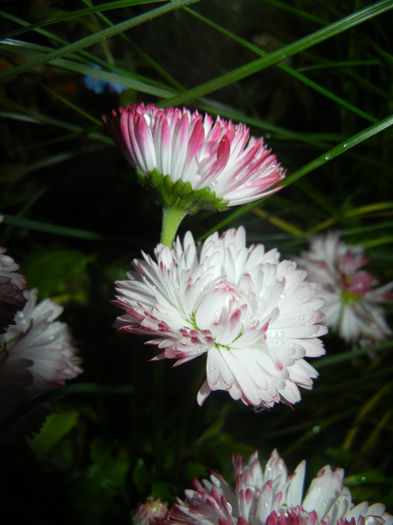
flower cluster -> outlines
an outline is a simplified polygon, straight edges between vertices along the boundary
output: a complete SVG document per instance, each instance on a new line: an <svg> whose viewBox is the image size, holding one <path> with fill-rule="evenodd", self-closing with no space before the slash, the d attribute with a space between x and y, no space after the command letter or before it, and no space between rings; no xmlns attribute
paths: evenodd
<svg viewBox="0 0 393 525"><path fill-rule="evenodd" d="M393 516L385 512L385 506L380 503L369 505L366 501L354 506L352 502L351 493L343 484L344 473L342 469L331 470L330 466L326 466L320 470L312 481L304 497L303 490L305 475L305 460L299 464L292 475L288 476L286 464L275 450L263 469L256 453L250 457L249 463L245 465L241 456L232 457L235 479L234 488L220 474L212 473L209 480L193 480L194 490L185 490L185 500L178 499L168 514L166 523L174 525L320 525L393 525Z"/></svg>
<svg viewBox="0 0 393 525"><path fill-rule="evenodd" d="M271 407L280 400L291 405L300 400L299 386L310 389L317 373L303 358L321 356L325 352L319 336L326 334L326 328L319 324L323 316L319 310L323 302L315 294L315 285L306 281L306 272L296 269L296 263L286 260L280 262L277 250L266 251L261 244L246 247L245 228L227 230L220 238L216 232L201 245L196 247L192 234L188 231L182 245L178 237L172 249L161 244L155 250L156 261L144 254L144 260L134 260L135 271L128 274L128 280L116 282L117 296L116 304L127 312L116 321L120 330L154 337L149 342L163 351L158 358L176 358L179 365L203 354L207 354L206 379L198 393L198 401L201 405L212 390L225 390L235 399L240 399L247 405Z"/></svg>
<svg viewBox="0 0 393 525"><path fill-rule="evenodd" d="M165 206L172 206L192 213L201 208L220 209L249 202L271 194L280 188L274 187L286 174L272 153L265 145L263 139L251 137L247 126L240 124L236 125L219 117L214 122L210 115L201 116L197 111L193 113L186 109L173 108L161 109L151 104L146 105L142 103L113 111L112 115L103 117L109 132L131 165L135 167L141 180L154 186Z"/></svg>
<svg viewBox="0 0 393 525"><path fill-rule="evenodd" d="M381 287L375 287L377 280L375 276L368 272L363 270L368 261L364 254L364 248L360 245L349 246L341 240L338 232L332 232L324 236L317 236L311 240L309 251L305 252L297 259L299 263L319 286L319 292L325 301L324 311L326 325L337 331L340 337L347 341L353 341L360 338L371 341L382 340L392 333L385 320L383 312L379 304L393 301L392 287L393 281Z"/></svg>
<svg viewBox="0 0 393 525"><path fill-rule="evenodd" d="M360 336L381 339L391 332L376 304L390 300L393 283L377 289L375 277L362 269L366 262L362 247L349 247L334 234L314 239L309 252L297 259L302 269L293 261L281 260L277 249L266 250L261 243L247 247L244 227L210 235L203 243L196 244L191 232L187 232L182 241L174 236L183 217L202 208L216 210L253 201L277 191L285 172L261 139L250 137L248 127L230 122L178 108L161 109L144 103L124 108L103 117L110 134L142 181L156 190L164 210L161 243L156 246L154 258L142 252L144 258L135 260L126 280L116 282L116 305L125 312L114 323L120 331L150 336L147 344L157 346L160 352L153 360L176 359L175 366L206 354L206 377L196 397L201 406L212 391L226 390L232 398L255 407L271 407L279 401L291 405L300 400L299 387L311 389L318 372L304 359L323 356L324 350L320 337L328 331L325 325L337 328L346 341ZM393 519L382 504L353 504L350 491L343 486L343 470L325 467L320 470L303 497L305 462L300 463L293 474L288 476L285 463L275 450L263 470L256 452L245 466L241 456L234 457L235 487L231 487L220 474L212 473L210 480L194 481L194 490L185 491L185 500L178 499L169 511L156 500L150 500L139 508L134 522L141 525L363 525L393 525Z"/></svg>

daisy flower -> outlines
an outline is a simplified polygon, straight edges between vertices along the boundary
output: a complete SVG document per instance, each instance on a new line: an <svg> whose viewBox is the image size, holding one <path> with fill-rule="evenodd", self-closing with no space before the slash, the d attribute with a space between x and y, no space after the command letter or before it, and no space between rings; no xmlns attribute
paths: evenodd
<svg viewBox="0 0 393 525"><path fill-rule="evenodd" d="M383 309L378 305L391 302L393 298L392 292L393 282L377 288L377 277L362 269L368 262L362 245L348 245L340 239L339 232L331 232L324 236L318 236L310 240L310 248L297 259L299 265L305 269L312 280L318 283L318 291L325 301L323 309L325 316L325 324L333 329L347 342L353 341L361 338L365 341L383 340L392 333L385 319Z"/></svg>
<svg viewBox="0 0 393 525"><path fill-rule="evenodd" d="M235 479L234 488L219 474L213 472L208 480L193 480L194 489L186 490L184 502L178 498L175 504L169 512L166 520L168 524L179 525L364 525L365 523L375 525L393 525L393 517L385 511L385 506L379 503L370 505L366 501L354 506L349 488L343 486L344 471L341 469L331 470L330 466L323 467L312 481L304 496L303 489L305 478L305 461L300 462L293 474L288 475L286 464L275 450L263 468L255 452L245 466L242 456L232 457Z"/></svg>
<svg viewBox="0 0 393 525"><path fill-rule="evenodd" d="M214 120L208 113L204 117L196 111L192 113L185 108L173 108L161 109L153 105L141 103L114 111L109 116L104 114L103 119L113 140L118 145L128 161L136 170L141 181L153 187L157 192L164 209L164 220L163 233L167 227L166 222L174 223L171 227L171 233L165 234L161 241L171 246L178 226L185 215L201 209L221 210L231 206L239 205L262 198L280 189L276 184L284 178L285 172L272 153L265 145L263 138L250 137L249 128L243 124L236 125L219 117Z"/></svg>
<svg viewBox="0 0 393 525"><path fill-rule="evenodd" d="M176 359L177 366L206 353L206 378L197 395L198 404L202 404L212 390L225 390L236 400L241 399L245 405L270 407L281 401L291 405L300 400L299 386L310 390L317 372L305 361L304 357L317 357L325 353L320 338L328 330L318 323L324 318L320 311L322 300L315 296L315 285L306 281L306 272L296 269L296 263L286 260L280 262L277 250L266 251L261 243L246 248L246 236L244 228L227 230L220 238L216 233L207 238L203 244L196 246L192 234L187 232L182 243L178 237L172 249L160 243L155 249L155 260L143 253L143 260L133 260L134 271L128 273L128 280L116 282L117 297L115 303L127 313L118 318L116 325L121 331L152 336L147 344L156 345L163 352L154 359Z"/></svg>
<svg viewBox="0 0 393 525"><path fill-rule="evenodd" d="M17 273L19 266L10 256L6 255L6 249L1 247L0 248L0 334L4 333L9 325L14 323L14 318L17 311L23 308L26 302L26 298L23 295L22 289L26 288L26 281L23 275Z"/></svg>
<svg viewBox="0 0 393 525"><path fill-rule="evenodd" d="M0 343L2 358L0 366L0 380L9 383L17 381L18 377L22 377L28 394L35 394L64 384L66 380L74 378L83 371L80 367L81 359L76 355L76 351L67 325L57 320L63 310L61 306L48 298L37 304L37 290L33 289L24 292L27 303L22 311L18 312L15 317L15 324L10 326L5 334L0 336Z"/></svg>

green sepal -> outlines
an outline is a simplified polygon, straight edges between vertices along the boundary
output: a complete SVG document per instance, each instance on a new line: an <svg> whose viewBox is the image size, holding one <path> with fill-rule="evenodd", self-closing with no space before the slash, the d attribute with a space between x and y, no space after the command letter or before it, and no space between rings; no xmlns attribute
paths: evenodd
<svg viewBox="0 0 393 525"><path fill-rule="evenodd" d="M187 213L193 214L202 209L216 211L221 211L226 210L229 202L218 196L208 187L197 190L193 189L190 182L184 182L180 180L173 182L169 175L162 175L156 168L146 175L138 169L137 174L139 179L143 184L153 188L156 192L162 205L166 207L182 209Z"/></svg>

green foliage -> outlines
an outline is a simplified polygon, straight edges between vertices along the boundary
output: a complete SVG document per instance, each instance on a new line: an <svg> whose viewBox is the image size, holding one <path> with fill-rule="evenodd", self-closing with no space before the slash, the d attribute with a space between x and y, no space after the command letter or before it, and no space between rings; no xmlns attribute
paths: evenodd
<svg viewBox="0 0 393 525"><path fill-rule="evenodd" d="M61 302L65 302L69 300L74 300L86 302L88 291L87 287L88 283L87 265L93 261L95 255L87 255L82 252L76 250L53 248L43 248L41 247L30 254L23 266L22 270L27 280L30 287L38 287L41 297L52 297Z"/></svg>
<svg viewBox="0 0 393 525"><path fill-rule="evenodd" d="M106 445L100 438L96 438L91 442L90 449L91 464L87 469L86 474L86 478L92 480L101 488L108 492L121 492L126 495L126 478L130 465L126 450L122 449L114 444L110 446Z"/></svg>
<svg viewBox="0 0 393 525"><path fill-rule="evenodd" d="M59 412L55 412L47 416L38 433L34 434L28 441L34 453L40 460L44 460L52 450L77 424L79 416L79 412L74 409L70 409Z"/></svg>

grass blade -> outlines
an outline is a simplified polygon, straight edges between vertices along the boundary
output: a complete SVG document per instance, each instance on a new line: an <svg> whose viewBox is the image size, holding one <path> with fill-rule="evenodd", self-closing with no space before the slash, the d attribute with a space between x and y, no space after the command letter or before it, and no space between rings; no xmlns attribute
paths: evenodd
<svg viewBox="0 0 393 525"><path fill-rule="evenodd" d="M381 0L381 1L341 19L284 47L266 56L239 67L231 71L193 88L184 93L182 93L162 103L166 106L172 106L181 104L213 92L278 63L290 56L294 55L337 35L393 8L393 4L391 0Z"/></svg>
<svg viewBox="0 0 393 525"><path fill-rule="evenodd" d="M102 30L94 34L82 38L77 41L62 47L47 54L41 57L34 59L29 62L16 67L0 76L0 80L5 80L8 78L13 77L30 70L40 65L82 49L86 48L101 40L110 38L121 32L125 31L152 20L152 19L163 15L169 12L196 2L197 0L174 0L160 7L119 23L115 25Z"/></svg>

